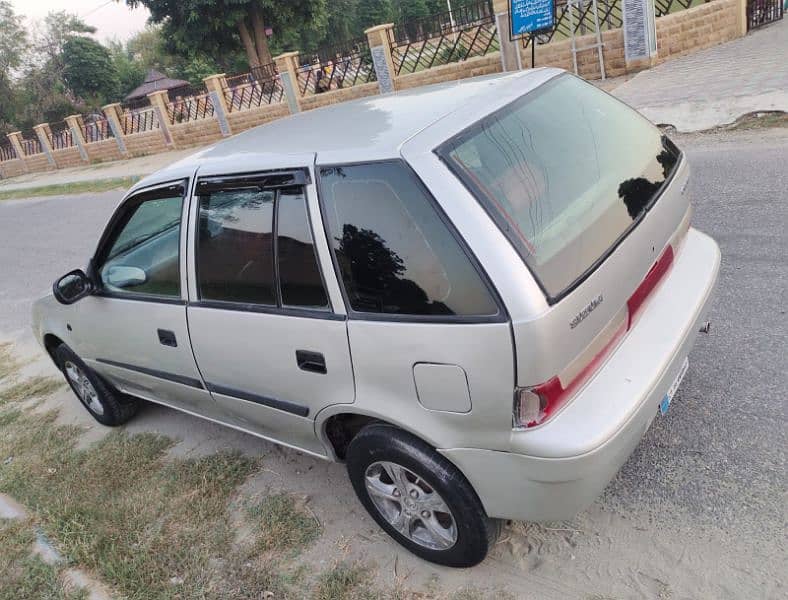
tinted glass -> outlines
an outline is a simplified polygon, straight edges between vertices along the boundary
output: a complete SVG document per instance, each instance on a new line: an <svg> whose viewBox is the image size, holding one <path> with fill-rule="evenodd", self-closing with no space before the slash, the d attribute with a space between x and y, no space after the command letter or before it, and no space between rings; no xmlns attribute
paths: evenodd
<svg viewBox="0 0 788 600"><path fill-rule="evenodd" d="M403 162L392 162L347 166L321 169L321 191L332 242L348 298L353 311L413 315L490 315L498 313L496 305L472 264L433 207L423 188Z"/></svg>
<svg viewBox="0 0 788 600"><path fill-rule="evenodd" d="M103 289L116 292L148 294L172 297L180 297L179 247L182 200L181 196L169 198L149 200L141 203L121 222L120 228L110 246L106 259L98 270Z"/></svg>
<svg viewBox="0 0 788 600"><path fill-rule="evenodd" d="M644 213L677 163L678 152L653 125L627 106L579 78L566 75L555 79L488 117L439 149L468 188L472 190L510 238L550 296L558 296L610 249Z"/></svg>
<svg viewBox="0 0 788 600"><path fill-rule="evenodd" d="M282 191L278 200L277 237L277 249L282 305L303 307L326 308L328 303L317 261L312 235L309 223L305 197L299 189L295 191Z"/></svg>
<svg viewBox="0 0 788 600"><path fill-rule="evenodd" d="M197 266L197 274L200 299L207 300L227 301L270 305L277 305L274 284L273 240L272 236L275 192L252 189L219 191L200 197Z"/></svg>

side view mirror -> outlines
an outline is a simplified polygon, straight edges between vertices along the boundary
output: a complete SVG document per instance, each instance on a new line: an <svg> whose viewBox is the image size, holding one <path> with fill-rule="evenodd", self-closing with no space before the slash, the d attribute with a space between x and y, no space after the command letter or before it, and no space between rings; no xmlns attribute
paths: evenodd
<svg viewBox="0 0 788 600"><path fill-rule="evenodd" d="M108 268L104 274L105 280L111 287L120 288L133 287L145 283L147 279L147 273L142 269L137 267L131 266L116 265Z"/></svg>
<svg viewBox="0 0 788 600"><path fill-rule="evenodd" d="M70 305L87 296L93 293L94 289L93 283L87 275L81 270L77 269L66 274L55 281L53 285L53 294L57 301L65 305Z"/></svg>

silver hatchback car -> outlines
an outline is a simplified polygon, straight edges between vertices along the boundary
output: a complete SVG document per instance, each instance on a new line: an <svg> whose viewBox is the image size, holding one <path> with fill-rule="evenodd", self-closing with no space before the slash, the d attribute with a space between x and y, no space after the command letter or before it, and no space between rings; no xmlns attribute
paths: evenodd
<svg viewBox="0 0 788 600"><path fill-rule="evenodd" d="M106 228L86 269L63 275L33 309L33 330L88 411L103 425L120 425L134 414L141 399L165 405L328 460L345 461L356 495L378 524L400 544L425 559L445 565L470 566L483 560L503 518L539 521L571 518L595 499L627 459L656 415L666 411L687 368L687 354L705 321L721 258L716 242L691 227L687 161L673 143L640 115L604 92L559 69L538 69L359 100L292 116L230 138L139 182L124 198Z"/></svg>

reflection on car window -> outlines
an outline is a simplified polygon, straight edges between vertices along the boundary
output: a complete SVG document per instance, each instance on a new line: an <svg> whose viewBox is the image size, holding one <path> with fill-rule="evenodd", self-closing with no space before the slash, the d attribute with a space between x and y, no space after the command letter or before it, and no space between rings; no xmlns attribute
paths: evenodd
<svg viewBox="0 0 788 600"><path fill-rule="evenodd" d="M624 104L576 77L564 74L484 119L444 145L439 151L514 242L526 262L551 296L557 296L604 255L644 212L678 162L678 151L653 125Z"/></svg>
<svg viewBox="0 0 788 600"><path fill-rule="evenodd" d="M254 189L218 191L200 197L197 276L200 298L204 300L228 301L268 305L276 305L274 281L273 220L275 191Z"/></svg>
<svg viewBox="0 0 788 600"><path fill-rule="evenodd" d="M151 294L170 297L180 297L179 251L182 198L178 197L148 200L139 204L125 221L109 248L105 262L99 269L99 275L103 289L109 291L129 293Z"/></svg>
<svg viewBox="0 0 788 600"><path fill-rule="evenodd" d="M491 315L497 313L497 307L473 266L438 215L413 174L400 161L326 168L321 169L321 189L332 242L352 310L363 312L411 315Z"/></svg>
<svg viewBox="0 0 788 600"><path fill-rule="evenodd" d="M318 265L309 222L305 196L301 190L290 191L281 191L278 201L277 236L277 250L282 302L283 306L321 308L328 308L328 301Z"/></svg>

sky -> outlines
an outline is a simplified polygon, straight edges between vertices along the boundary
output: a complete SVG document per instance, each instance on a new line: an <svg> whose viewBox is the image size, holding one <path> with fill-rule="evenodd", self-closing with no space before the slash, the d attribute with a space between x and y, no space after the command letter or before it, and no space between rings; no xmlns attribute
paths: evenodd
<svg viewBox="0 0 788 600"><path fill-rule="evenodd" d="M75 13L90 25L97 27L96 39L103 41L114 39L125 41L144 28L149 14L146 8L138 8L132 11L126 7L125 2L113 0L9 0L15 12L26 17L28 27L32 26L35 21L43 18L48 12L64 10L70 13Z"/></svg>

